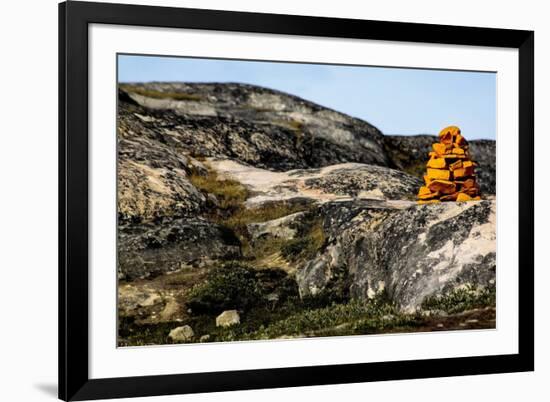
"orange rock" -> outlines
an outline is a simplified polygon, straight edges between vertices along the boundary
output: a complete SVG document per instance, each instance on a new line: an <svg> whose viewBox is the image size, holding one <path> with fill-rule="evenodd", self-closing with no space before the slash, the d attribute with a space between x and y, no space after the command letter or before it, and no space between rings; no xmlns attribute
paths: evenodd
<svg viewBox="0 0 550 402"><path fill-rule="evenodd" d="M459 161L454 162L449 165L449 169L452 171L456 169L464 167L463 166L463 164L461 160L457 160Z"/></svg>
<svg viewBox="0 0 550 402"><path fill-rule="evenodd" d="M427 164L427 167L441 169L446 167L446 162L444 158L436 157L431 157Z"/></svg>
<svg viewBox="0 0 550 402"><path fill-rule="evenodd" d="M432 146L433 149L437 155L445 155L447 151L445 144L439 143L434 143Z"/></svg>
<svg viewBox="0 0 550 402"><path fill-rule="evenodd" d="M440 200L443 201L454 201L456 200L459 193L458 192L454 192L456 193L449 194L441 197Z"/></svg>
<svg viewBox="0 0 550 402"><path fill-rule="evenodd" d="M446 155L441 155L442 158L459 159L465 159L466 157L466 155L462 154L444 154Z"/></svg>
<svg viewBox="0 0 550 402"><path fill-rule="evenodd" d="M466 189L475 187L476 184L474 180L472 179L468 179L460 183L462 186L462 188Z"/></svg>
<svg viewBox="0 0 550 402"><path fill-rule="evenodd" d="M438 192L433 192L435 193L431 193L422 195L419 194L417 197L418 199L423 200L428 200L438 198L441 194Z"/></svg>
<svg viewBox="0 0 550 402"><path fill-rule="evenodd" d="M464 149L460 148L453 148L451 152L452 154L459 155L464 155L465 153Z"/></svg>
<svg viewBox="0 0 550 402"><path fill-rule="evenodd" d="M439 169L427 168L427 175L430 179L434 179L449 180L450 178L450 171L446 170Z"/></svg>
<svg viewBox="0 0 550 402"><path fill-rule="evenodd" d="M444 180L435 180L430 183L428 187L430 191L434 192L438 192L442 194L451 194L455 192L456 190L456 186L452 181Z"/></svg>
<svg viewBox="0 0 550 402"><path fill-rule="evenodd" d="M459 127L455 126L449 126L447 127L446 127L440 131L439 136L440 138L450 133L452 137L454 137L459 134L461 134L461 131Z"/></svg>
<svg viewBox="0 0 550 402"><path fill-rule="evenodd" d="M418 194L419 196L429 194L431 193L431 191L428 187L424 186L423 186L419 188Z"/></svg>
<svg viewBox="0 0 550 402"><path fill-rule="evenodd" d="M441 143L446 144L452 144L453 142L453 136L451 132L447 132L442 135L440 135L439 139Z"/></svg>
<svg viewBox="0 0 550 402"><path fill-rule="evenodd" d="M473 199L468 195L464 193L459 193L456 199L457 202L460 202L469 201Z"/></svg>
<svg viewBox="0 0 550 402"><path fill-rule="evenodd" d="M458 168L460 169L455 169L453 172L453 176L455 179L458 178L464 178L466 175L466 170L463 168Z"/></svg>
<svg viewBox="0 0 550 402"><path fill-rule="evenodd" d="M461 190L466 194L467 194L472 197L478 195L478 188L476 187L472 187L467 189Z"/></svg>
<svg viewBox="0 0 550 402"><path fill-rule="evenodd" d="M467 144L467 142L464 137L460 134L458 134L455 136L454 143L459 147L463 146Z"/></svg>

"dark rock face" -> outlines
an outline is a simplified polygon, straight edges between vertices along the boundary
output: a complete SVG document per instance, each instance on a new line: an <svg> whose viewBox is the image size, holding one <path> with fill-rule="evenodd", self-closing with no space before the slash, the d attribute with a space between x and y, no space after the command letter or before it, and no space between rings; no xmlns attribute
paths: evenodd
<svg viewBox="0 0 550 402"><path fill-rule="evenodd" d="M473 160L477 162L479 166L476 169L480 186L481 192L488 194L496 194L496 142L492 140L475 140L469 142L470 146L470 150Z"/></svg>
<svg viewBox="0 0 550 402"><path fill-rule="evenodd" d="M233 233L222 226L200 219L189 218L175 220L159 225L133 225L119 229L119 244L118 273L119 279L129 280L147 277L178 270L186 266L197 266L217 259L238 258L240 254L240 243Z"/></svg>
<svg viewBox="0 0 550 402"><path fill-rule="evenodd" d="M419 307L426 297L444 294L462 286L472 285L478 287L494 286L496 265L495 216L495 201L484 201L472 203L446 203L427 205L417 205L404 209L377 209L350 204L342 208L324 208L326 227L330 229L330 236L325 247L313 260L306 262L296 276L302 296L319 293L330 281L335 272L345 269L350 277L350 296L361 299L371 298L383 291L404 310L411 311Z"/></svg>
<svg viewBox="0 0 550 402"><path fill-rule="evenodd" d="M155 137L158 142L194 155L232 158L259 167L277 171L324 166L344 162L357 162L387 166L390 162L383 149L384 137L375 127L363 121L322 107L294 96L272 90L241 84L208 84L153 83L128 86L120 91L119 106L121 118L131 120L142 119L140 133ZM159 93L184 94L193 99L179 100L158 95ZM156 98L143 96L144 91L155 91Z"/></svg>
<svg viewBox="0 0 550 402"><path fill-rule="evenodd" d="M400 136L394 135L392 136L386 136L385 148L395 168L402 170L421 178L425 171L425 166L433 143L436 142L436 137L430 135ZM491 195L496 194L496 142L492 140L471 140L469 142L472 159L480 165L476 168L476 172L482 195Z"/></svg>

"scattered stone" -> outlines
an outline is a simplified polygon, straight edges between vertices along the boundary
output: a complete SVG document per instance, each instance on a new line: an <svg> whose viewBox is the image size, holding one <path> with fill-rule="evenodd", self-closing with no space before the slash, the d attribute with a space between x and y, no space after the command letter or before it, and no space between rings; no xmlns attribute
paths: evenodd
<svg viewBox="0 0 550 402"><path fill-rule="evenodd" d="M237 310L227 310L222 313L216 318L216 326L219 327L228 327L234 325L240 324L240 316Z"/></svg>
<svg viewBox="0 0 550 402"><path fill-rule="evenodd" d="M204 334L206 335L202 335L199 340L201 342L208 342L210 339L210 335L208 334Z"/></svg>
<svg viewBox="0 0 550 402"><path fill-rule="evenodd" d="M194 333L192 329L189 325L185 325L172 329L174 330L171 330L168 336L170 340L177 343L180 342L188 342L193 338L194 334Z"/></svg>

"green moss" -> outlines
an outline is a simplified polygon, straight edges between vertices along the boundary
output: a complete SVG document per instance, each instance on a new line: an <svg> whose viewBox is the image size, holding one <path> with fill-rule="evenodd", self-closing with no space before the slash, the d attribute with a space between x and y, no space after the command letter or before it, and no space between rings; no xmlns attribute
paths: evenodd
<svg viewBox="0 0 550 402"><path fill-rule="evenodd" d="M494 286L480 289L469 285L468 287L457 289L443 296L426 298L421 305L424 310L440 310L452 314L461 312L472 309L496 305L496 289Z"/></svg>
<svg viewBox="0 0 550 402"><path fill-rule="evenodd" d="M160 91L152 89L148 89L140 87L133 85L124 84L120 84L120 88L128 92L130 92L150 98L161 99L188 100L186 101L199 101L203 99L200 95L181 92L165 91Z"/></svg>

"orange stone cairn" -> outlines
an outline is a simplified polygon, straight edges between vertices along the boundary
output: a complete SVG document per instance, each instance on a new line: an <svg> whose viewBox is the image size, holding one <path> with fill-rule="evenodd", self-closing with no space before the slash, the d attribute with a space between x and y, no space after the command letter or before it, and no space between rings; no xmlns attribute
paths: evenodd
<svg viewBox="0 0 550 402"><path fill-rule="evenodd" d="M432 144L433 151L428 154L430 158L427 163L427 169L424 178L425 184L419 190L417 197L419 203L434 203L444 201L455 201L459 202L476 200L480 200L479 187L476 181L475 170L476 163L470 159L469 147L459 128L455 126L450 126L443 129L439 134L439 142Z"/></svg>

